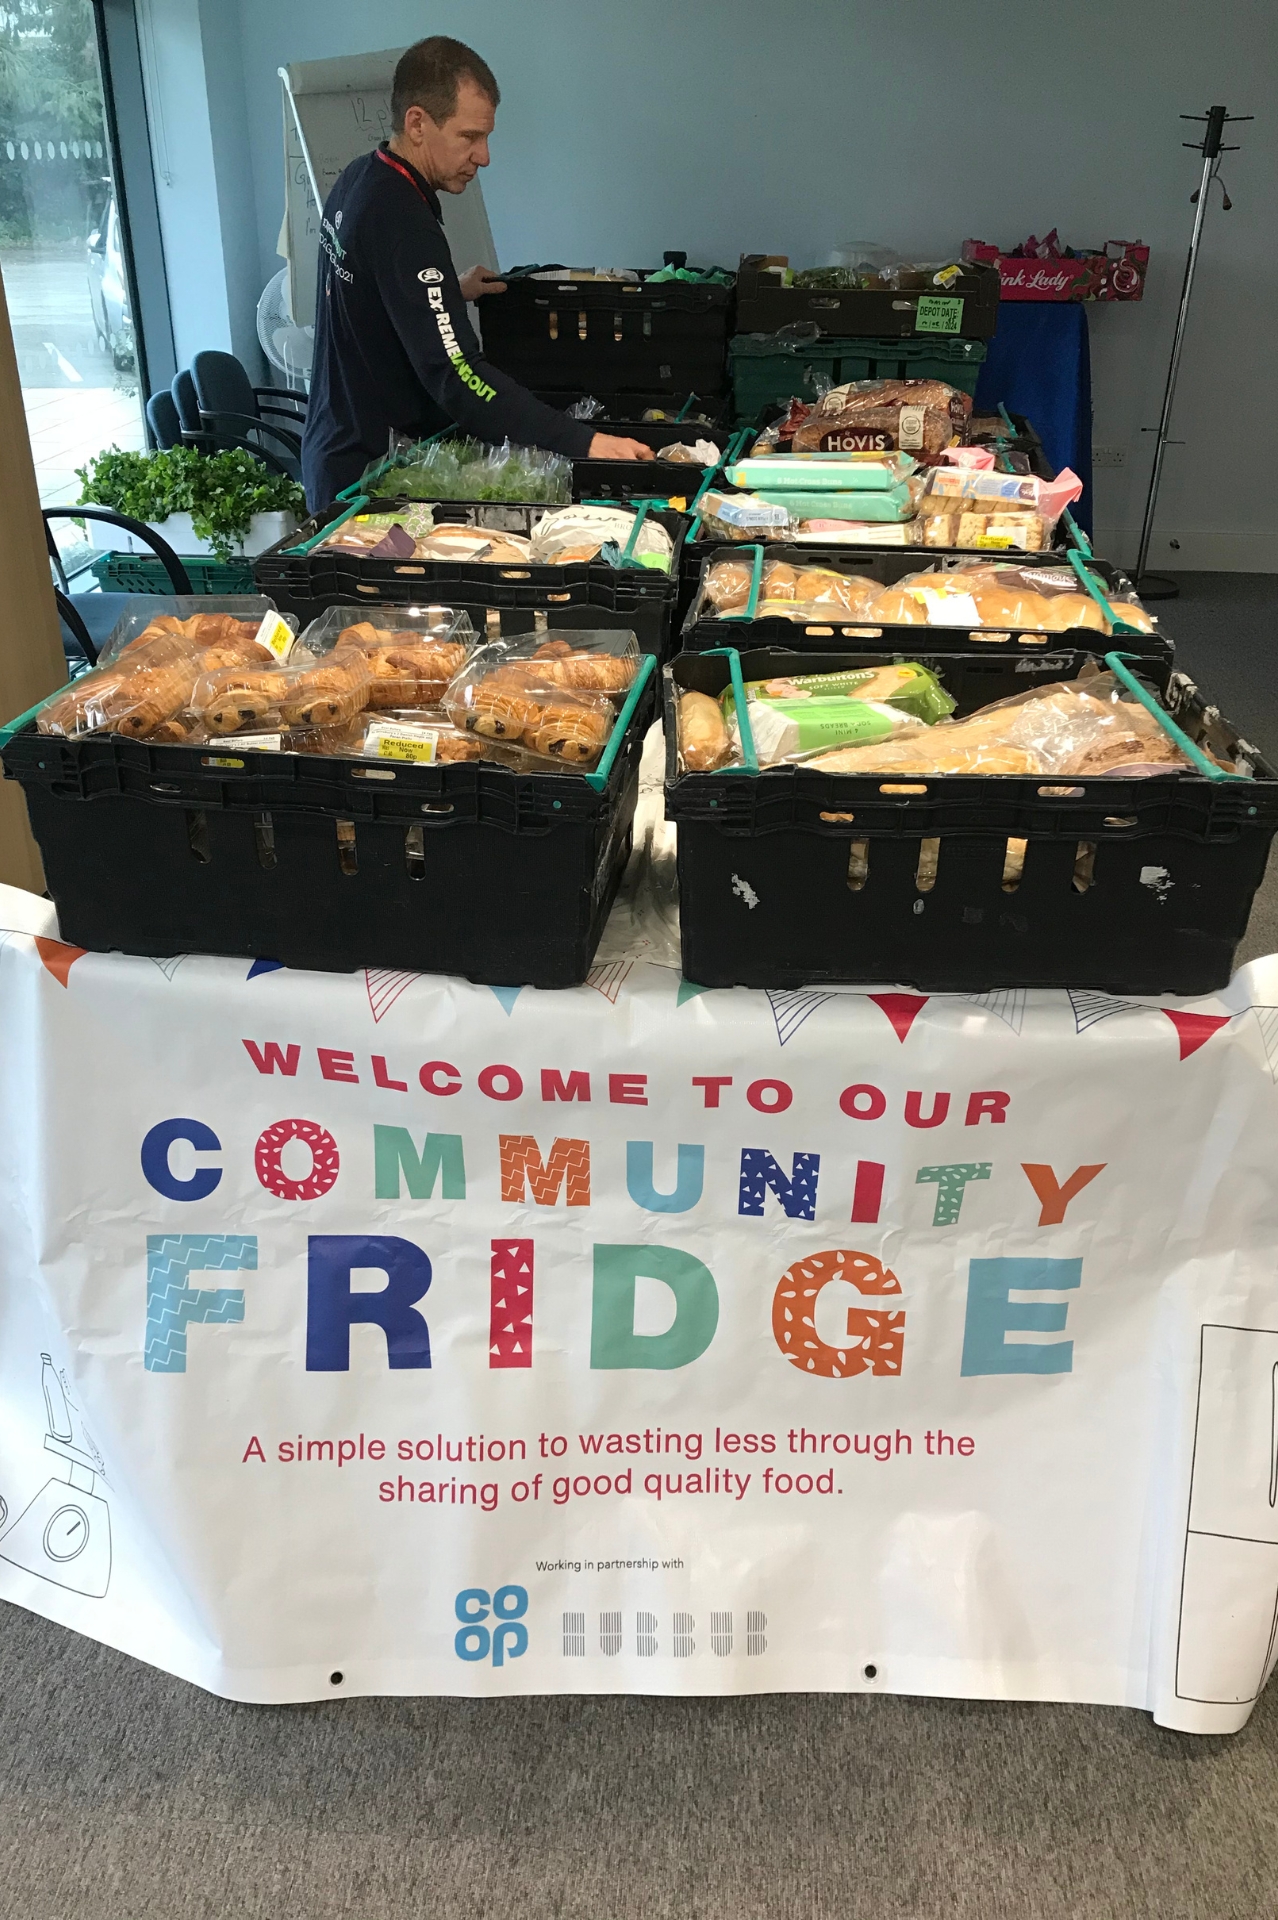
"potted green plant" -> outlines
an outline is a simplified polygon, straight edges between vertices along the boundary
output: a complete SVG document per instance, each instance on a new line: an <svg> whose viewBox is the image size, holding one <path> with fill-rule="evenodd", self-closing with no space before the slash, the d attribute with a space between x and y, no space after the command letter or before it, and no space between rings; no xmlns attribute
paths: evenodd
<svg viewBox="0 0 1278 1920"><path fill-rule="evenodd" d="M179 446L166 450L139 452L109 448L76 471L82 485L79 505L100 505L141 521L156 530L181 555L213 554L220 560L260 552L291 532L305 512L303 488L288 476L273 473L249 453L234 449L207 455L191 447ZM122 533L115 542L131 549L138 544Z"/></svg>

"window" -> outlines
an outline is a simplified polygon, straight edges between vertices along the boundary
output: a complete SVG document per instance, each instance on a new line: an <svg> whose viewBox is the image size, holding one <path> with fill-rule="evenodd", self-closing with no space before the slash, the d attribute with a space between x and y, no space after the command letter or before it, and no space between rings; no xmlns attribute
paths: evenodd
<svg viewBox="0 0 1278 1920"><path fill-rule="evenodd" d="M0 257L41 500L46 505L74 502L80 491L75 469L105 447L140 448L146 445L140 366L144 364L135 313L123 203L113 168L93 0L0 0Z"/></svg>

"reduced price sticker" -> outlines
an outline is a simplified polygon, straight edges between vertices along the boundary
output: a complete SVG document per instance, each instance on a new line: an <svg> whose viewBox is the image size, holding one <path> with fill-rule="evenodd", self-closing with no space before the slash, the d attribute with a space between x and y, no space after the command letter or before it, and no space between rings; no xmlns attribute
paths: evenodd
<svg viewBox="0 0 1278 1920"><path fill-rule="evenodd" d="M921 295L918 301L916 319L916 332L959 334L965 301L962 296Z"/></svg>

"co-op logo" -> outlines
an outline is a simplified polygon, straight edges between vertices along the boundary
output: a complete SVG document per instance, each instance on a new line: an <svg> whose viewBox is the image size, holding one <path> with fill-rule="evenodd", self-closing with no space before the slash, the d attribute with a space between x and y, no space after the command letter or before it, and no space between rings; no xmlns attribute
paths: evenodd
<svg viewBox="0 0 1278 1920"><path fill-rule="evenodd" d="M420 282L428 285L442 282L443 276L439 269L432 267L428 267L419 271L417 276Z"/></svg>
<svg viewBox="0 0 1278 1920"><path fill-rule="evenodd" d="M528 1630L521 1620L528 1607L528 1592L521 1586L505 1585L491 1595L485 1590L476 1588L463 1589L455 1599L455 1615L462 1624L455 1636L455 1651L461 1659L472 1662L484 1661L490 1657L494 1666L501 1667L507 1659L521 1657L528 1648ZM495 1623L489 1628L490 1609Z"/></svg>

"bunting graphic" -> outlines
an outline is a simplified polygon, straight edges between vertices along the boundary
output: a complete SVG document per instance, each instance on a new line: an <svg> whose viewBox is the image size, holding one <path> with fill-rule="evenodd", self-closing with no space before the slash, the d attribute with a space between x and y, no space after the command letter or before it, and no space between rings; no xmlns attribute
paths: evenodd
<svg viewBox="0 0 1278 1920"><path fill-rule="evenodd" d="M370 1006L375 1023L379 1022L395 1003L408 985L421 976L414 972L384 969L369 969L365 970L366 985Z"/></svg>
<svg viewBox="0 0 1278 1920"><path fill-rule="evenodd" d="M41 962L49 973L66 989L68 983L68 975L71 968L87 950L40 936L34 936L34 943Z"/></svg>
<svg viewBox="0 0 1278 1920"><path fill-rule="evenodd" d="M963 999L1000 1019L1019 1037L1022 1030L1027 1002L1027 991L1022 987L961 995Z"/></svg>
<svg viewBox="0 0 1278 1920"><path fill-rule="evenodd" d="M620 960L593 966L588 972L586 984L604 996L614 1007L621 988L632 970L634 962L629 960Z"/></svg>
<svg viewBox="0 0 1278 1920"><path fill-rule="evenodd" d="M1068 995L1074 1015L1076 1031L1080 1034L1092 1026L1118 1013L1142 1010L1135 1002L1094 991L1067 989Z"/></svg>

